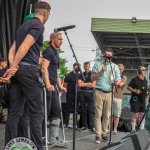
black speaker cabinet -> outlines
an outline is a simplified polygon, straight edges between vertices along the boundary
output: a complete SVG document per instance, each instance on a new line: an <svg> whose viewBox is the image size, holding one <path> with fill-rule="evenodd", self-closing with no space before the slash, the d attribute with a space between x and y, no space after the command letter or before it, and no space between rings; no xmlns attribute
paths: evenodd
<svg viewBox="0 0 150 150"><path fill-rule="evenodd" d="M130 137L132 140L135 150L146 150L148 147L150 143L149 140L146 130L145 129L140 131L139 131L133 134L130 134L126 136L121 140L123 140Z"/></svg>
<svg viewBox="0 0 150 150"><path fill-rule="evenodd" d="M130 137L123 139L119 142L125 146L125 150L136 150L134 147L133 141L132 141L131 137Z"/></svg>
<svg viewBox="0 0 150 150"><path fill-rule="evenodd" d="M124 144L120 144L120 142L116 142L118 143L114 143L102 148L102 149L99 150L126 150L125 147L125 145ZM128 150L129 150L129 149L128 148Z"/></svg>

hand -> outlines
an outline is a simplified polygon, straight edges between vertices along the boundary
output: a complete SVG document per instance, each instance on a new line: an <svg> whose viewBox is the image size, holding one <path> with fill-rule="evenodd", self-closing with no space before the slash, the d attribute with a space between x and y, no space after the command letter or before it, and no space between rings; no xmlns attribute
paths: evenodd
<svg viewBox="0 0 150 150"><path fill-rule="evenodd" d="M54 91L55 89L53 85L49 84L47 84L46 87L47 90L50 91Z"/></svg>
<svg viewBox="0 0 150 150"><path fill-rule="evenodd" d="M138 91L137 89L135 93L139 95L141 92L139 88Z"/></svg>
<svg viewBox="0 0 150 150"><path fill-rule="evenodd" d="M107 69L107 66L103 66L101 71L102 71L103 74Z"/></svg>
<svg viewBox="0 0 150 150"><path fill-rule="evenodd" d="M66 88L61 86L60 89L60 90L62 93L66 93L67 91L67 89Z"/></svg>
<svg viewBox="0 0 150 150"><path fill-rule="evenodd" d="M17 71L19 67L17 65L17 67L11 70L11 75L14 76Z"/></svg>
<svg viewBox="0 0 150 150"><path fill-rule="evenodd" d="M11 74L11 69L8 69L3 76L2 81L4 83L10 82L9 81L12 75Z"/></svg>

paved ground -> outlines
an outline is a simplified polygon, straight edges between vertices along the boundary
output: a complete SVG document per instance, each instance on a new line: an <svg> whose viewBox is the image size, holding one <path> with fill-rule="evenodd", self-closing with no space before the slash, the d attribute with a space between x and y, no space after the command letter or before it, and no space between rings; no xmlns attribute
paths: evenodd
<svg viewBox="0 0 150 150"><path fill-rule="evenodd" d="M99 144L95 144L94 142L95 134L90 133L90 131L86 132L82 132L76 131L75 149L76 150L98 150L107 145L109 144L106 142L102 142ZM73 150L73 130L70 128L65 130L65 138L67 142L68 146L67 148L49 148L49 150ZM5 128L5 124L1 124L0 122L0 150L3 150L4 146L4 136ZM115 142L119 141L121 138L128 134L129 133L119 132L118 135L112 135L112 141ZM60 135L63 139L62 129L60 132Z"/></svg>

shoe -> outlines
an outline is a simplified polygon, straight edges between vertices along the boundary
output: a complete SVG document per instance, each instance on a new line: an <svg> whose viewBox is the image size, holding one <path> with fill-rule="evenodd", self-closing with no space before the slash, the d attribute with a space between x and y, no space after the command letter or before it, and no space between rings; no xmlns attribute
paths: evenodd
<svg viewBox="0 0 150 150"><path fill-rule="evenodd" d="M106 135L101 137L103 138L102 139L105 141L109 141L109 137Z"/></svg>
<svg viewBox="0 0 150 150"><path fill-rule="evenodd" d="M136 133L136 130L132 130L131 133L132 134Z"/></svg>
<svg viewBox="0 0 150 150"><path fill-rule="evenodd" d="M117 135L118 134L116 130L114 130L113 133L113 135Z"/></svg>
<svg viewBox="0 0 150 150"><path fill-rule="evenodd" d="M101 142L101 137L95 137L95 143L100 144Z"/></svg>
<svg viewBox="0 0 150 150"><path fill-rule="evenodd" d="M68 125L65 124L63 125L64 129L68 129Z"/></svg>
<svg viewBox="0 0 150 150"><path fill-rule="evenodd" d="M94 127L92 129L91 127L91 132L94 133L96 133L96 131Z"/></svg>
<svg viewBox="0 0 150 150"><path fill-rule="evenodd" d="M63 141L63 140L58 137L56 137L56 139L51 140L49 145L51 148L56 147L64 148L67 147L67 143Z"/></svg>
<svg viewBox="0 0 150 150"><path fill-rule="evenodd" d="M44 146L46 146L46 138L44 137L43 136L42 141ZM47 139L47 145L50 145L50 143Z"/></svg>
<svg viewBox="0 0 150 150"><path fill-rule="evenodd" d="M80 132L87 132L88 130L88 128L86 127L82 127L80 130Z"/></svg>

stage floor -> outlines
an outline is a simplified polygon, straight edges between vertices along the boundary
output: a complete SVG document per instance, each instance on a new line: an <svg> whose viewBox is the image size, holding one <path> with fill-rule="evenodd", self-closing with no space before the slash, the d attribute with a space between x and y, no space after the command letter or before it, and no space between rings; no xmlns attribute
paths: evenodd
<svg viewBox="0 0 150 150"><path fill-rule="evenodd" d="M98 150L107 145L108 145L108 142L101 142L100 144L96 144L94 141L95 137L95 134L93 134L89 131L85 132L82 132L76 131L75 149L76 150ZM73 132L72 128L68 128L70 129L65 129L65 137L68 145L67 148L49 148L49 150L51 149L54 150L67 150L65 149L69 150L73 150ZM4 140L5 128L5 124L0 123L0 150L3 150L4 146ZM116 142L120 140L120 139L130 133L118 132L118 135L112 135L112 142ZM62 129L60 131L60 135L63 139Z"/></svg>

